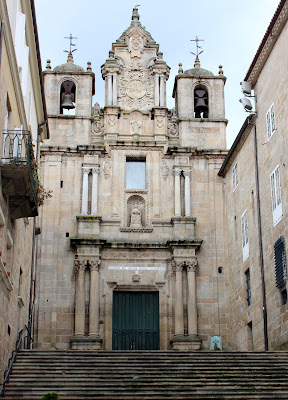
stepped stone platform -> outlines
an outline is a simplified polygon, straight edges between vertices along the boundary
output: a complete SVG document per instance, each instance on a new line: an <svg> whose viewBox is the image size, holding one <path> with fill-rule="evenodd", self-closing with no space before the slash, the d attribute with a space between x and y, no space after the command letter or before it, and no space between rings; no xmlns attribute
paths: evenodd
<svg viewBox="0 0 288 400"><path fill-rule="evenodd" d="M27 399L32 400L41 399L43 394L49 392L57 392L62 400L96 400L100 399L111 400L129 400L140 399L159 400L167 399L171 400L190 399L204 400L211 399L218 400L249 399L288 399L288 352L190 352L153 351L49 351L31 350L33 351L22 351L18 356L10 380L7 385L4 399L9 400Z"/></svg>

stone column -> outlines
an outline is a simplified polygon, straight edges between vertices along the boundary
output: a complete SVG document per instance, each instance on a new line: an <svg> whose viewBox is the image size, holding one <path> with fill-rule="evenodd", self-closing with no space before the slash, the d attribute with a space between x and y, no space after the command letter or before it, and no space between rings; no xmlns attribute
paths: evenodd
<svg viewBox="0 0 288 400"><path fill-rule="evenodd" d="M83 179L82 198L82 209L81 214L83 215L87 215L88 213L88 176L90 172L90 168L83 167L82 169L83 173Z"/></svg>
<svg viewBox="0 0 288 400"><path fill-rule="evenodd" d="M175 189L174 187L175 193L175 216L181 216L181 207L180 188L180 181L181 169L177 168L174 169L175 183Z"/></svg>
<svg viewBox="0 0 288 400"><path fill-rule="evenodd" d="M191 216L191 201L190 186L190 182L191 170L184 170L183 173L184 173L185 181L185 216L187 217Z"/></svg>
<svg viewBox="0 0 288 400"><path fill-rule="evenodd" d="M175 291L175 335L183 335L184 333L184 320L183 299L183 292L182 273L183 267L182 263L177 262L176 265L176 270Z"/></svg>
<svg viewBox="0 0 288 400"><path fill-rule="evenodd" d="M100 173L100 169L99 167L95 167L93 168L92 169L92 190L91 209L91 215L97 215L98 209L98 174Z"/></svg>
<svg viewBox="0 0 288 400"><path fill-rule="evenodd" d="M75 299L76 297L75 304L75 335L83 335L84 337L85 331L85 262L83 261L75 260L75 265L77 270L76 275L76 294Z"/></svg>
<svg viewBox="0 0 288 400"><path fill-rule="evenodd" d="M113 101L112 101L114 106L117 106L117 74L115 73L113 73Z"/></svg>
<svg viewBox="0 0 288 400"><path fill-rule="evenodd" d="M197 262L196 260L189 263L188 262L187 269L188 291L188 299L187 303L188 307L188 334L191 335L197 335L198 330L197 315L197 309L196 286L196 278Z"/></svg>
<svg viewBox="0 0 288 400"><path fill-rule="evenodd" d="M108 84L108 96L107 100L108 106L111 106L113 104L112 101L112 74L110 73L107 74Z"/></svg>
<svg viewBox="0 0 288 400"><path fill-rule="evenodd" d="M99 336L99 273L100 261L99 260L95 261L89 261L90 275L90 289L89 310L89 336L94 335Z"/></svg>
<svg viewBox="0 0 288 400"><path fill-rule="evenodd" d="M164 75L161 75L160 78L160 107L165 107L165 79Z"/></svg>
<svg viewBox="0 0 288 400"><path fill-rule="evenodd" d="M155 74L155 107L158 107L160 103L159 94L159 75L157 74Z"/></svg>

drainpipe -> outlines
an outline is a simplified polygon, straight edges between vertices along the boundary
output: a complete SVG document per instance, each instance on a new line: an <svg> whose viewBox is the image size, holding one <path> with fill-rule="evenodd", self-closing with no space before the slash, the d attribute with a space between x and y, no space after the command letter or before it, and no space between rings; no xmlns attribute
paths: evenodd
<svg viewBox="0 0 288 400"><path fill-rule="evenodd" d="M261 210L260 197L259 176L258 155L257 142L256 123L248 123L254 126L254 145L255 167L256 188L257 202L258 228L259 245L260 259L261 280L262 294L262 305L263 315L264 335L264 339L265 351L268 351L268 327L267 316L266 293L265 279L264 260L263 253L262 230Z"/></svg>
<svg viewBox="0 0 288 400"><path fill-rule="evenodd" d="M2 54L2 50L3 36L4 20L1 21L0 36L0 66L1 68Z"/></svg>

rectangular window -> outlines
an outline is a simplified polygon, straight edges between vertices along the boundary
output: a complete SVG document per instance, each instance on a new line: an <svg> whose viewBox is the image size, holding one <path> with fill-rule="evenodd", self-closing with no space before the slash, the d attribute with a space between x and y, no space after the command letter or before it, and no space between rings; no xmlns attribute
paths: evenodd
<svg viewBox="0 0 288 400"><path fill-rule="evenodd" d="M280 173L279 164L273 171L270 176L271 197L272 201L272 205L273 223L274 227L282 218L282 207L281 194L280 177Z"/></svg>
<svg viewBox="0 0 288 400"><path fill-rule="evenodd" d="M126 161L126 189L146 189L146 162L145 158L127 158Z"/></svg>
<svg viewBox="0 0 288 400"><path fill-rule="evenodd" d="M241 225L242 243L242 247L243 261L245 261L249 256L249 244L248 227L248 223L247 210L245 210L241 216Z"/></svg>
<svg viewBox="0 0 288 400"><path fill-rule="evenodd" d="M287 276L287 266L286 257L285 242L284 237L280 237L274 244L274 255L275 267L276 283L276 287L280 288L284 286L286 282Z"/></svg>
<svg viewBox="0 0 288 400"><path fill-rule="evenodd" d="M233 191L235 191L238 185L238 166L237 162L236 162L232 169L232 181Z"/></svg>
<svg viewBox="0 0 288 400"><path fill-rule="evenodd" d="M274 102L270 107L266 114L266 123L268 140L270 140L270 139L276 130L275 113L274 106Z"/></svg>
<svg viewBox="0 0 288 400"><path fill-rule="evenodd" d="M246 283L246 295L247 305L249 306L251 303L251 288L250 275L250 271L248 268L245 273Z"/></svg>

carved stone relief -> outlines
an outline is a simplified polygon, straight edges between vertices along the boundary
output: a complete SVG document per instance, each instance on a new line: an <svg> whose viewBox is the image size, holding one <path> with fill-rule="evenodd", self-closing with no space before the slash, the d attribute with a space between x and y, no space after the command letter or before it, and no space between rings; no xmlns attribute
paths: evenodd
<svg viewBox="0 0 288 400"><path fill-rule="evenodd" d="M145 106L152 106L154 101L153 95L154 91L154 81L152 76L148 76L148 71L144 72L144 70L139 61L132 60L130 64L128 69L124 77L123 76L119 79L118 88L118 102L119 106L126 107L133 109L139 109Z"/></svg>
<svg viewBox="0 0 288 400"><path fill-rule="evenodd" d="M105 180L109 179L111 174L111 163L109 161L105 161L103 167Z"/></svg>
<svg viewBox="0 0 288 400"><path fill-rule="evenodd" d="M165 160L162 161L161 171L163 179L166 181L168 176L169 176L169 169L167 164Z"/></svg>
<svg viewBox="0 0 288 400"><path fill-rule="evenodd" d="M110 126L114 126L116 123L116 117L115 116L111 116L108 118L108 122Z"/></svg>
<svg viewBox="0 0 288 400"><path fill-rule="evenodd" d="M104 131L104 124L102 119L100 120L93 120L91 128L92 134L97 135L102 135Z"/></svg>

